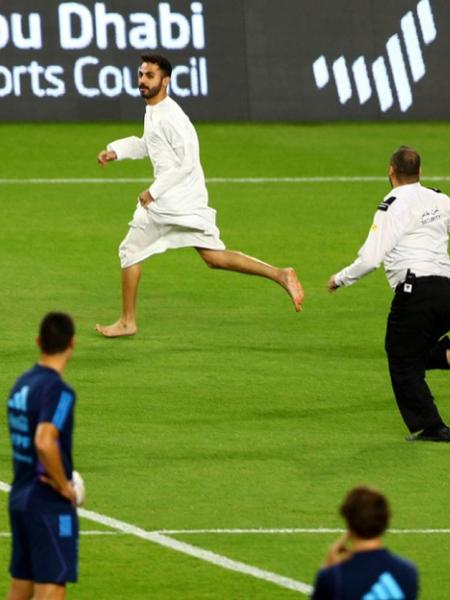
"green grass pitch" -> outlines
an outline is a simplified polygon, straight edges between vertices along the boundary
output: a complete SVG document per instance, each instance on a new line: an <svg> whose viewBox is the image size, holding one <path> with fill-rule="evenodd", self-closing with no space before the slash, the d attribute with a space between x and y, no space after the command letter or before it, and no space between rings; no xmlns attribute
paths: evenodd
<svg viewBox="0 0 450 600"><path fill-rule="evenodd" d="M210 203L218 212L218 223L226 245L281 266L295 266L307 291L304 312L296 315L287 295L270 281L206 269L192 249L173 251L150 259L144 266L138 306L140 331L134 339L103 340L94 333L95 322L109 323L118 317L120 297L117 247L125 232L143 183L63 184L31 184L28 178L152 178L148 161L115 163L102 170L96 165L96 154L109 140L141 132L141 123L113 124L1 124L0 129L0 179L22 179L23 183L0 183L1 227L1 293L0 394L5 400L15 377L37 359L34 340L39 319L48 310L67 310L76 318L78 347L65 378L78 390L75 458L89 490L86 508L148 530L169 530L342 527L336 509L347 488L362 482L380 487L392 500L394 529L449 528L449 447L442 445L405 443L406 432L392 397L383 347L385 324L391 293L381 269L353 287L331 296L325 291L328 276L351 261L364 240L378 202L389 190L387 182L255 183L210 183ZM450 124L393 124L277 125L198 125L206 177L272 177L385 175L389 154L402 143L416 146L423 156L424 176L450 176L449 152ZM130 535L82 535L79 585L70 587L68 596L85 600L210 599L265 599L305 597L298 593L238 572L233 572ZM183 533L171 537L241 562L310 584L334 534L243 534ZM387 544L419 564L423 600L447 600L450 596L450 534L389 534ZM447 373L434 373L428 377L444 417L450 420L449 378ZM0 441L0 481L9 482L11 475L7 428L3 417ZM5 594L10 539L0 535L0 597ZM0 534L7 533L7 495L0 493ZM83 530L109 530L83 518ZM450 192L449 181L432 183Z"/></svg>

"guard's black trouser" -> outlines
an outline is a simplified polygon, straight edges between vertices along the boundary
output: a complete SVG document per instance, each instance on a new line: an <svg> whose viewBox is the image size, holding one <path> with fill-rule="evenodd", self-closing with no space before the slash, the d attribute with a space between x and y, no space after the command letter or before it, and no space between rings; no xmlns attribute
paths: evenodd
<svg viewBox="0 0 450 600"><path fill-rule="evenodd" d="M449 369L445 351L450 348L450 340L442 335L450 330L450 279L436 276L415 278L410 293L406 291L403 283L397 286L388 319L385 345L388 358L392 386L401 415L410 431L415 432L423 429L443 426L442 421L430 390L425 380L425 371L432 369Z"/></svg>

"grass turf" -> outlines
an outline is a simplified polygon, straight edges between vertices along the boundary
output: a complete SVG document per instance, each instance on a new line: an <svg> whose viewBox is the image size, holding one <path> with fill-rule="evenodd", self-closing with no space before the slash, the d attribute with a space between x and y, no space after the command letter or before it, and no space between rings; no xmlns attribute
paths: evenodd
<svg viewBox="0 0 450 600"><path fill-rule="evenodd" d="M75 456L88 487L88 508L148 529L340 527L336 509L347 488L362 481L381 487L392 501L396 528L448 528L448 448L444 445L406 444L404 429L392 397L383 348L385 321L392 295L381 271L331 297L324 289L329 275L351 261L366 235L375 208L388 189L385 183L210 184L210 204L218 210L218 223L227 245L281 266L296 266L307 292L304 313L296 315L286 294L271 282L229 273L208 271L191 249L168 252L145 263L139 301L140 329L135 339L103 340L92 331L95 322L109 323L118 316L120 279L116 250L143 184L0 184L2 215L2 325L0 392L5 399L15 377L35 360L34 339L39 318L51 308L71 311L77 322L78 349L66 376L78 392ZM198 127L206 176L249 177L384 175L389 153L402 143L414 144L424 156L424 175L450 175L446 146L450 124L202 125ZM81 599L160 599L287 598L298 594L240 574L232 573L130 536L85 537L81 541L80 583L70 594ZM145 161L109 165L103 172L95 164L96 153L111 139L140 132L140 124L8 124L0 127L0 178L146 177L151 173ZM184 535L174 537L310 584L332 535ZM389 535L389 546L419 563L423 599L447 600L450 588L447 559L450 543L448 535ZM433 373L429 378L444 417L450 418L445 373ZM9 449L5 423L0 442L0 481L10 481ZM7 570L9 538L0 538L0 569ZM2 530L7 531L6 497L0 496L3 512ZM6 590L6 578L0 578L0 596ZM83 520L83 528L99 528Z"/></svg>

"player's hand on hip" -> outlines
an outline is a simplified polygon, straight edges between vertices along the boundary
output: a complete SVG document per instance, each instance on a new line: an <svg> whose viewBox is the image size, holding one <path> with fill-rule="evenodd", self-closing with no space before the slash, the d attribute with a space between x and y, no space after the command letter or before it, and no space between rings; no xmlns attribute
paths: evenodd
<svg viewBox="0 0 450 600"><path fill-rule="evenodd" d="M97 158L98 163L103 167L107 162L113 161L117 159L117 155L115 151L102 150L98 155Z"/></svg>
<svg viewBox="0 0 450 600"><path fill-rule="evenodd" d="M145 190L139 194L139 201L141 205L143 208L147 208L150 203L154 201L154 198L153 198L148 190Z"/></svg>
<svg viewBox="0 0 450 600"><path fill-rule="evenodd" d="M68 482L68 484L63 488L59 490L62 496L63 496L70 501L73 507L77 507L77 500L76 491L73 486L72 482Z"/></svg>
<svg viewBox="0 0 450 600"><path fill-rule="evenodd" d="M329 279L327 285L328 291L331 293L335 292L340 286L337 284L335 279L335 275L332 275Z"/></svg>
<svg viewBox="0 0 450 600"><path fill-rule="evenodd" d="M73 486L72 482L68 481L62 488L57 485L55 481L53 481L49 476L43 475L38 479L42 482L50 486L64 497L69 500L74 507L78 506L77 505L77 501L76 492Z"/></svg>

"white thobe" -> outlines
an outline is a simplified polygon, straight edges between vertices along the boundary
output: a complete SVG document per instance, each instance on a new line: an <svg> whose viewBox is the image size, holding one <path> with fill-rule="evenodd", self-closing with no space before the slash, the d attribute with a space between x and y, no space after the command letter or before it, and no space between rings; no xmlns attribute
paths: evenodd
<svg viewBox="0 0 450 600"><path fill-rule="evenodd" d="M133 136L114 141L108 145L108 149L116 152L118 160L150 158L153 165L155 179L149 189L154 201L145 210L138 204L130 225L130 231L118 250L123 268L142 261L153 254L163 252L169 248L193 246L219 250L225 248L215 223L216 211L208 206L208 197L203 170L200 162L198 137L190 120L178 104L168 96L164 100L153 106L147 104L144 122L144 133L142 138Z"/></svg>

